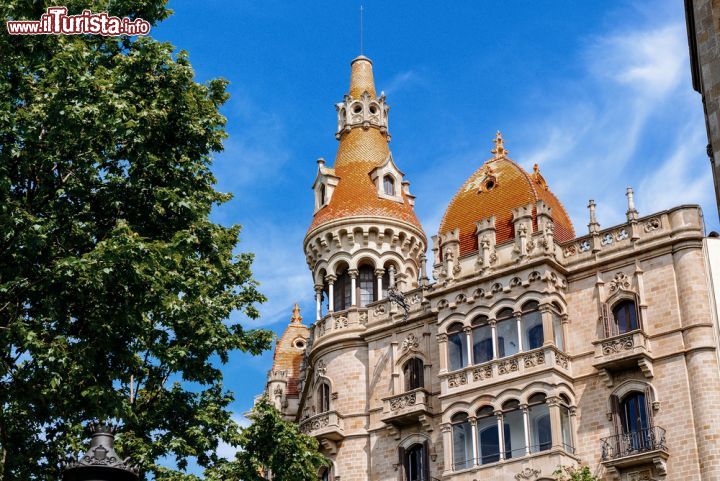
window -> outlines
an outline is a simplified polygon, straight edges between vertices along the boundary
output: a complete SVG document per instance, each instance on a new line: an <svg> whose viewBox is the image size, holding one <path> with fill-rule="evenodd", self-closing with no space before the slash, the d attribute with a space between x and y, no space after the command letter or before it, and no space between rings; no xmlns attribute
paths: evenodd
<svg viewBox="0 0 720 481"><path fill-rule="evenodd" d="M630 300L623 300L615 305L612 310L617 334L621 334L633 331L639 328L638 324L636 306L634 301Z"/></svg>
<svg viewBox="0 0 720 481"><path fill-rule="evenodd" d="M321 184L320 189L320 206L322 206L326 204L326 199L327 201L326 194L326 188L325 184Z"/></svg>
<svg viewBox="0 0 720 481"><path fill-rule="evenodd" d="M318 391L318 402L317 407L318 413L322 413L326 412L330 410L330 385L324 382L319 385Z"/></svg>
<svg viewBox="0 0 720 481"><path fill-rule="evenodd" d="M405 391L408 391L424 387L424 380L423 375L424 365L422 360L418 358L413 358L405 363L403 369L405 384Z"/></svg>
<svg viewBox="0 0 720 481"><path fill-rule="evenodd" d="M505 459L509 459L516 457L524 456L526 453L524 416L517 400L511 400L502 405L503 415L503 420L505 444Z"/></svg>
<svg viewBox="0 0 720 481"><path fill-rule="evenodd" d="M319 481L329 481L330 479L330 472L328 468L322 468L319 477L318 476Z"/></svg>
<svg viewBox="0 0 720 481"><path fill-rule="evenodd" d="M360 307L365 307L376 299L375 291L376 287L373 268L370 266L366 265L360 267L358 276L360 296Z"/></svg>
<svg viewBox="0 0 720 481"><path fill-rule="evenodd" d="M519 352L519 343L517 325L517 321L513 313L512 309L507 308L501 310L497 315L497 322L496 326L498 339L498 357L502 357L511 356Z"/></svg>
<svg viewBox="0 0 720 481"><path fill-rule="evenodd" d="M494 414L492 406L485 406L478 411L477 416L477 430L478 436L479 458L480 464L488 464L500 461L500 442L497 419Z"/></svg>
<svg viewBox="0 0 720 481"><path fill-rule="evenodd" d="M427 444L414 444L404 452L404 457L403 464L405 472L405 481L429 481L429 469L427 455Z"/></svg>
<svg viewBox="0 0 720 481"><path fill-rule="evenodd" d="M492 329L488 322L488 318L485 316L481 316L473 320L472 341L473 339L473 363L476 364L487 362L493 359L493 346Z"/></svg>
<svg viewBox="0 0 720 481"><path fill-rule="evenodd" d="M349 309L351 306L351 279L347 271L337 275L337 279L334 283L334 297L333 302L335 311L339 311Z"/></svg>
<svg viewBox="0 0 720 481"><path fill-rule="evenodd" d="M448 346L449 368L452 371L468 366L467 349L467 337L463 330L463 325L459 323L455 323L448 328Z"/></svg>
<svg viewBox="0 0 720 481"><path fill-rule="evenodd" d="M570 401L568 397L561 393L560 398L561 400L560 407L561 429L563 445L564 449L570 453L574 453L574 446L572 436L570 418Z"/></svg>
<svg viewBox="0 0 720 481"><path fill-rule="evenodd" d="M524 304L522 308L521 321L523 332L523 345L525 351L542 347L544 340L542 321L541 314L538 309L538 303L535 301L531 301Z"/></svg>
<svg viewBox="0 0 720 481"><path fill-rule="evenodd" d="M553 309L551 311L555 344L557 348L561 350L565 350L564 342L564 336L562 324L562 318L558 312Z"/></svg>
<svg viewBox="0 0 720 481"><path fill-rule="evenodd" d="M463 413L458 413L451 418L452 426L453 452L453 466L455 470L460 470L472 467L474 463L472 433L471 425L470 425L467 414Z"/></svg>
<svg viewBox="0 0 720 481"><path fill-rule="evenodd" d="M395 196L395 183L394 178L390 175L385 175L383 178L383 185L384 193L387 195L391 196Z"/></svg>
<svg viewBox="0 0 720 481"><path fill-rule="evenodd" d="M551 425L549 409L546 403L546 396L543 394L536 394L530 397L528 404L528 413L530 433L531 452L536 452L548 450L552 447Z"/></svg>

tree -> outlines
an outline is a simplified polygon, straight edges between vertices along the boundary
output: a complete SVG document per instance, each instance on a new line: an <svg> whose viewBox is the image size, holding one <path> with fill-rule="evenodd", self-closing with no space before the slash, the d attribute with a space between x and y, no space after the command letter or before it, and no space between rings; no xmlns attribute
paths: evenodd
<svg viewBox="0 0 720 481"><path fill-rule="evenodd" d="M225 119L218 110L228 97L223 79L197 84L187 55L149 37L55 36L12 36L0 33L0 480L58 480L60 462L68 452L82 452L84 424L95 419L114 421L122 426L117 445L120 455L130 455L154 479L192 479L182 473L190 458L207 468L219 461L215 452L219 442L238 443L239 433L228 407L233 398L223 387L220 366L236 348L254 354L270 347L271 333L261 330L244 330L238 322L227 320L234 310L256 318L256 303L264 301L251 274L252 254L235 254L240 226L221 226L208 220L212 208L231 197L215 190L210 155L222 149ZM69 0L61 2L75 15L85 8L121 17L142 18L155 25L171 14L163 0ZM54 1L5 0L0 5L0 18L37 20ZM163 468L158 462L163 456L176 462L178 469Z"/></svg>
<svg viewBox="0 0 720 481"><path fill-rule="evenodd" d="M598 477L593 476L588 466L576 467L560 466L553 474L555 477L556 481L600 481Z"/></svg>
<svg viewBox="0 0 720 481"><path fill-rule="evenodd" d="M273 481L316 481L320 469L324 466L328 466L328 461L318 450L318 444L315 438L302 434L296 424L283 420L281 415L268 398L264 396L257 401L250 415L253 424L242 430L239 443L240 449L237 454L235 462L219 463L207 472L210 481L265 481L269 472Z"/></svg>

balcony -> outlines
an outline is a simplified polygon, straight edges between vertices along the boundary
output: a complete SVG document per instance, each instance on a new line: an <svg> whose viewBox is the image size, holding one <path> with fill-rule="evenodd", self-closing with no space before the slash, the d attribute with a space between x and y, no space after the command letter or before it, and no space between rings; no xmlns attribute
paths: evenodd
<svg viewBox="0 0 720 481"><path fill-rule="evenodd" d="M424 425L429 424L432 410L430 404L429 394L422 387L399 395L383 398L383 413L380 419L385 423L397 427L413 424L419 422Z"/></svg>
<svg viewBox="0 0 720 481"><path fill-rule="evenodd" d="M335 441L340 440L344 437L343 419L334 411L329 411L305 419L300 422L299 428L302 433L311 436L328 439Z"/></svg>
<svg viewBox="0 0 720 481"><path fill-rule="evenodd" d="M641 329L603 339L594 341L595 351L593 366L606 374L606 380L611 386L609 372L639 366L646 378L653 378L652 359L650 352L650 343L645 333Z"/></svg>
<svg viewBox="0 0 720 481"><path fill-rule="evenodd" d="M666 474L666 462L669 456L668 450L665 441L665 429L656 426L634 432L612 436L602 439L602 462L609 470L617 472L622 469L653 465L660 476Z"/></svg>

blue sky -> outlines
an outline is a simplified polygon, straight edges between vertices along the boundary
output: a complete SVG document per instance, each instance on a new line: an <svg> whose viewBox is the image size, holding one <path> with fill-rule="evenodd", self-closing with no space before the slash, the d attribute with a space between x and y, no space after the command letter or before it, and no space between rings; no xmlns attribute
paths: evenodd
<svg viewBox="0 0 720 481"><path fill-rule="evenodd" d="M495 131L502 130L510 156L529 170L535 162L568 211L580 236L587 232L587 199L596 199L600 224L605 227L624 222L626 186L634 186L641 216L686 202L703 205L708 230L719 229L712 187L700 97L691 88L682 2L528 1L388 2L365 0L364 53L374 61L376 87L388 95L392 152L417 197L416 210L429 237L435 233L443 212L455 191L488 157ZM257 2L218 0L170 0L175 14L150 34L189 52L199 82L220 76L229 80L230 101L224 106L229 137L214 164L219 190L234 193L234 199L214 212L215 222L242 224L241 248L256 253L254 271L269 302L261 306L262 318L244 325L267 327L281 333L290 318L292 304L299 301L308 322L314 313L312 283L302 250L302 239L311 220L313 201L310 188L316 172L316 158L323 156L331 163L336 151L334 105L348 89L349 63L359 52L359 1ZM263 388L273 353L258 357L235 354L224 368L227 386L236 393L237 420Z"/></svg>

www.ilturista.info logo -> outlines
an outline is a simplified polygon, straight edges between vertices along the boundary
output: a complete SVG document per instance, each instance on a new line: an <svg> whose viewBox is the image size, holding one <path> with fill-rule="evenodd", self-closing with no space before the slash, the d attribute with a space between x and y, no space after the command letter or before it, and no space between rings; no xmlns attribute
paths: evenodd
<svg viewBox="0 0 720 481"><path fill-rule="evenodd" d="M67 15L67 7L48 7L46 13L41 16L40 20L34 21L27 21L11 20L7 21L7 30L10 35L38 35L59 34L63 35L94 34L106 36L137 35L147 35L150 30L150 23L139 18L133 20L127 17L121 18L109 15L105 12L99 13L93 13L89 10L84 10L80 15Z"/></svg>

